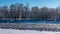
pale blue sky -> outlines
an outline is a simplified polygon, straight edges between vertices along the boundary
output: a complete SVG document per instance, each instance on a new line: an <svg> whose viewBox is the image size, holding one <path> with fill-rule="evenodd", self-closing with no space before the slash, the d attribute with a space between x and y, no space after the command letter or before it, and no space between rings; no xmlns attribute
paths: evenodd
<svg viewBox="0 0 60 34"><path fill-rule="evenodd" d="M30 7L35 6L41 7L45 6L50 8L54 8L60 5L60 0L0 0L0 6L4 6L5 5L10 6L12 4L19 3L23 3L24 4L29 3Z"/></svg>

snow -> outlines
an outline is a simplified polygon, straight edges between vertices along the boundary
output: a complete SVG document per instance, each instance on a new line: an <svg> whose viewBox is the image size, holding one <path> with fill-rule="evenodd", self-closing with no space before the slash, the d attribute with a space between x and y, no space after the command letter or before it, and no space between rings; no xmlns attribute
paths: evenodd
<svg viewBox="0 0 60 34"><path fill-rule="evenodd" d="M46 31L41 31L29 30L21 30L9 29L0 29L0 34L60 34L60 32L56 32Z"/></svg>

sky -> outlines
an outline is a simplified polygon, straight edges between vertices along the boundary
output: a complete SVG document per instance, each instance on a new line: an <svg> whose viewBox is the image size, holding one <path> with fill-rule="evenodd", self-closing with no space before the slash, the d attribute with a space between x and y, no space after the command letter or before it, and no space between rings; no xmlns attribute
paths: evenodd
<svg viewBox="0 0 60 34"><path fill-rule="evenodd" d="M0 0L0 7L5 5L10 6L12 4L18 3L27 4L28 3L30 7L36 6L41 7L43 7L54 8L60 5L60 0Z"/></svg>

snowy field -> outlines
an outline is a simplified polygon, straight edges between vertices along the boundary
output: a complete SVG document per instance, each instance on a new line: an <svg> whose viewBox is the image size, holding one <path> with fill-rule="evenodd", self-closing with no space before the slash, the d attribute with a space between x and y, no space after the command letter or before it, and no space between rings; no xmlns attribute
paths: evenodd
<svg viewBox="0 0 60 34"><path fill-rule="evenodd" d="M50 31L51 32L45 31L39 31L27 30L20 30L8 29L0 29L0 34L60 34L60 32L52 32Z"/></svg>

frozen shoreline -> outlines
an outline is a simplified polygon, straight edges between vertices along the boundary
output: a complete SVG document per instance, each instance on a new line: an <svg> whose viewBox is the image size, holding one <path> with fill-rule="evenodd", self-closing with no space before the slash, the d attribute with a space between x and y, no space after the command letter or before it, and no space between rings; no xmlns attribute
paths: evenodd
<svg viewBox="0 0 60 34"><path fill-rule="evenodd" d="M60 34L60 32L56 32L46 31L41 31L29 30L21 30L9 29L0 29L0 34Z"/></svg>

